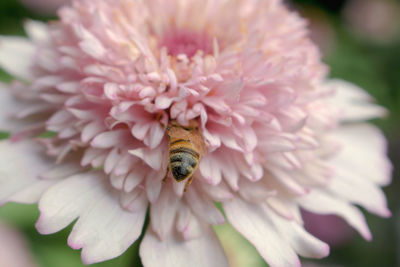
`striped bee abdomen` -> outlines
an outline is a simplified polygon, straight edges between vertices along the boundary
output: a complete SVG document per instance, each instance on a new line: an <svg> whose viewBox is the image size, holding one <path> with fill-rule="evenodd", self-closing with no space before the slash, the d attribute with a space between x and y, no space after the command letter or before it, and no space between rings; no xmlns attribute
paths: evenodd
<svg viewBox="0 0 400 267"><path fill-rule="evenodd" d="M195 146L191 140L178 139L171 142L170 143L169 155L170 167L173 176L175 180L179 182L184 180L192 176L194 172L197 168L200 158L200 154L196 150Z"/></svg>

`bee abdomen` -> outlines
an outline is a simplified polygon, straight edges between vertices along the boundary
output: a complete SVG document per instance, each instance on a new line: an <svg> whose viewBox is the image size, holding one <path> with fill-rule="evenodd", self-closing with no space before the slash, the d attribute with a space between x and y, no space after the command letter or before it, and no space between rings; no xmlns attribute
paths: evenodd
<svg viewBox="0 0 400 267"><path fill-rule="evenodd" d="M191 176L196 168L197 167L200 156L197 152L192 149L185 147L181 147L170 150L170 165L172 174L174 178L178 181L182 181Z"/></svg>

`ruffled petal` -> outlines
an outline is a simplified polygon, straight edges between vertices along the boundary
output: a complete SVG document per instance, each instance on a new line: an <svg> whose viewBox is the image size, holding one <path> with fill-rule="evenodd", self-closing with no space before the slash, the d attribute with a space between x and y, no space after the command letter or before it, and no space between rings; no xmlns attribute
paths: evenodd
<svg viewBox="0 0 400 267"><path fill-rule="evenodd" d="M110 259L121 255L139 236L142 230L146 211L146 202L143 202L142 208L135 212L129 212L121 207L119 200L119 193L115 191L107 186L107 177L103 174L99 172L90 172L76 175L69 178L57 184L47 191L39 202L39 207L41 214L36 226L39 232L43 234L48 234L56 232L67 226L74 220L79 217L68 239L68 243L73 249L78 249L82 248L82 259L85 264L90 264Z"/></svg>
<svg viewBox="0 0 400 267"><path fill-rule="evenodd" d="M172 232L161 242L155 232L149 227L141 244L140 249L140 254L143 264L147 267L160 266L160 264L165 267L189 266L198 267L208 266L209 267L228 267L229 265L223 250L215 234L209 226L203 226L201 235L198 237L189 241L182 240Z"/></svg>
<svg viewBox="0 0 400 267"><path fill-rule="evenodd" d="M265 213L260 205L255 205L247 203L236 196L232 201L228 201L223 204L226 215L232 226L254 245L264 260L274 267L291 266L301 266L300 261L290 244L285 240L282 237L277 230L276 227L270 217Z"/></svg>

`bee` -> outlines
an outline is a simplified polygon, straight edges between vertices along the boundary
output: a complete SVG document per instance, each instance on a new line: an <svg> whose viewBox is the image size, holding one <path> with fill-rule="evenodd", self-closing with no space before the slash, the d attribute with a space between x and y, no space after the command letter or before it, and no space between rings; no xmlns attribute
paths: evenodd
<svg viewBox="0 0 400 267"><path fill-rule="evenodd" d="M192 120L187 127L179 124L175 121L171 121L166 128L168 138L169 152L169 162L166 176L164 179L165 182L170 169L172 174L172 175L177 182L181 182L187 180L184 190L186 192L193 179L193 175L199 165L202 156L205 152L205 145L199 129L197 121Z"/></svg>

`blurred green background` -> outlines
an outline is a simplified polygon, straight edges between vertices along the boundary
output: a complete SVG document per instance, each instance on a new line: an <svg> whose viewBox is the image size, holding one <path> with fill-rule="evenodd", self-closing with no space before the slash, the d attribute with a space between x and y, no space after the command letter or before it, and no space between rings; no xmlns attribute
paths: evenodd
<svg viewBox="0 0 400 267"><path fill-rule="evenodd" d="M296 0L287 3L309 20L312 38L320 45L324 55L324 61L331 67L331 76L344 79L360 86L376 98L377 102L386 107L390 112L390 116L382 120L374 121L385 133L389 140L389 153L395 167L392 185L385 189L393 216L389 219L384 219L365 213L374 238L373 242L366 242L359 235L355 235L348 242L333 248L328 258L316 261L305 260L305 265L312 266L400 266L400 188L398 167L400 156L400 2L393 0L358 0L340 1ZM79 251L74 251L66 245L66 241L70 229L48 236L40 236L33 227L38 215L37 206L7 204L0 208L0 219L17 227L24 235L39 267L75 267L82 266ZM16 0L0 0L0 35L24 35L22 24L27 18L45 21L55 19L54 15L45 15L25 7ZM239 236L232 232L229 226L216 227L220 239L233 251L240 251L240 257L247 257L247 261L238 261L235 266L266 266L251 246ZM142 266L138 257L138 241L123 256L111 261L94 265L99 267L116 266ZM11 77L0 69L0 80L10 81ZM0 138L6 138L3 134Z"/></svg>

